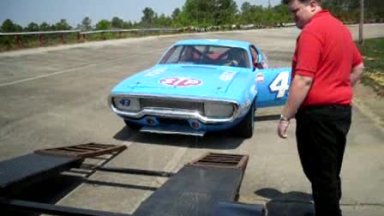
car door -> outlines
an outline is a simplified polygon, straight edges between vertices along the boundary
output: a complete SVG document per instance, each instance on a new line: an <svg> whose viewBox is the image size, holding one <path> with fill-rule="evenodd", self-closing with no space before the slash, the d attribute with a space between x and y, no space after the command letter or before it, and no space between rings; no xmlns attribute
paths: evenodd
<svg viewBox="0 0 384 216"><path fill-rule="evenodd" d="M254 45L250 45L250 52L252 59L253 69L255 74L255 78L257 89L256 106L257 108L274 106L283 105L286 101L288 96L288 92L291 80L291 68L268 68L268 64L266 56L258 49Z"/></svg>
<svg viewBox="0 0 384 216"><path fill-rule="evenodd" d="M270 68L266 69L255 69L255 77L257 88L257 93L256 104L257 108L283 105L286 101L288 96L288 92L291 81L291 68Z"/></svg>

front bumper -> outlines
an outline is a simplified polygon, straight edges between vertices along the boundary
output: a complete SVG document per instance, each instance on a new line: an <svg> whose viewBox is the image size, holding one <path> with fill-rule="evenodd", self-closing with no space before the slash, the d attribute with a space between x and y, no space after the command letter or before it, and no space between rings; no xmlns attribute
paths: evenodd
<svg viewBox="0 0 384 216"><path fill-rule="evenodd" d="M133 119L140 119L146 116L154 116L164 118L187 119L195 119L205 124L214 124L230 122L234 121L238 114L238 110L234 110L234 115L228 118L210 118L202 115L198 112L197 111L185 110L171 109L165 108L145 108L138 112L127 112L119 110L112 106L111 105L111 109L118 115L124 118Z"/></svg>

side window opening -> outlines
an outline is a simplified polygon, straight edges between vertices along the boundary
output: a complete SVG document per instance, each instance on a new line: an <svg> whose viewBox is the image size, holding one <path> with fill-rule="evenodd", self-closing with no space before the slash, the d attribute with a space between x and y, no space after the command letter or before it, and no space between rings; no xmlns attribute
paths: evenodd
<svg viewBox="0 0 384 216"><path fill-rule="evenodd" d="M258 69L262 69L264 68L262 60L260 57L260 54L254 46L252 46L250 47L251 51L253 67Z"/></svg>

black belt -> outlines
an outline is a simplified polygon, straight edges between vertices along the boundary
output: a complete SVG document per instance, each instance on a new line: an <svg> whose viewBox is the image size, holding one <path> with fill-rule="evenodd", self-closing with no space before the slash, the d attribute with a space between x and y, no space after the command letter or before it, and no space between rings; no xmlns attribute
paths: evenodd
<svg viewBox="0 0 384 216"><path fill-rule="evenodd" d="M351 105L347 104L343 105L344 104L337 104L333 105L314 105L304 106L299 108L299 111L303 111L318 110L326 110L324 109L333 110L342 110L351 109Z"/></svg>

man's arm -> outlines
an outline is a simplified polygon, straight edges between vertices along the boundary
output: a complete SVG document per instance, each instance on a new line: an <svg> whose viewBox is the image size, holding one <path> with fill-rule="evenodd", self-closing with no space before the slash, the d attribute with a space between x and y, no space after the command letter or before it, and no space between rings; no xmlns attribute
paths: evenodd
<svg viewBox="0 0 384 216"><path fill-rule="evenodd" d="M283 119L279 121L278 130L278 135L282 138L287 138L287 131L289 124L289 119L293 118L295 115L300 106L306 97L311 87L313 78L308 76L295 75L291 84L291 87L289 93L288 100L284 107L283 108L282 112L282 116L287 119Z"/></svg>
<svg viewBox="0 0 384 216"><path fill-rule="evenodd" d="M282 111L282 115L288 118L289 119L293 118L297 111L300 106L306 97L311 87L313 78L308 76L295 75L291 85L287 102Z"/></svg>
<svg viewBox="0 0 384 216"><path fill-rule="evenodd" d="M364 65L365 64L361 63L359 64L353 68L352 69L351 76L350 74L351 85L354 86L361 77L362 74L364 69Z"/></svg>

